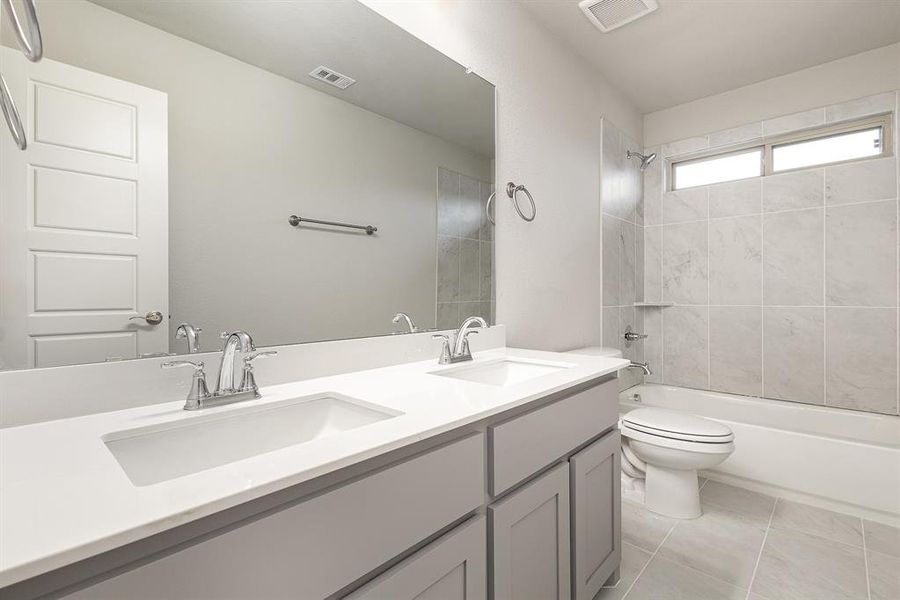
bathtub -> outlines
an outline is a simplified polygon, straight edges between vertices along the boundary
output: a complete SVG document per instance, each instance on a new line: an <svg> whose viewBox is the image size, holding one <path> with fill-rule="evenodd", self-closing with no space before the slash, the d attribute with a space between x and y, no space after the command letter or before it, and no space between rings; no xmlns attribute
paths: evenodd
<svg viewBox="0 0 900 600"><path fill-rule="evenodd" d="M715 480L895 525L900 525L900 417L853 411L654 384L642 384L620 392L620 409L622 413L641 407L651 406L687 412L725 423L734 431L736 450L726 461L704 475ZM633 399L634 393L641 397L640 403Z"/></svg>

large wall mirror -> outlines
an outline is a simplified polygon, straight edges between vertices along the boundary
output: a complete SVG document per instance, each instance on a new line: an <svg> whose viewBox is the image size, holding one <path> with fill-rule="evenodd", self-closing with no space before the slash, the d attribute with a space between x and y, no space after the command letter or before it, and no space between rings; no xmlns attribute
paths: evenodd
<svg viewBox="0 0 900 600"><path fill-rule="evenodd" d="M45 59L31 64L17 50L8 25L3 24L0 67L25 123L29 147L20 152L4 130L0 144L0 369L58 366L188 352L190 340L178 333L183 322L201 330L199 349L219 350L219 332L247 329L259 347L406 332L406 321L392 322L397 312L407 313L420 329L455 327L464 316L477 315L494 322L494 231L484 207L493 189L495 87L354 0L94 0L38 1ZM307 219L377 228L373 231L311 222Z"/></svg>

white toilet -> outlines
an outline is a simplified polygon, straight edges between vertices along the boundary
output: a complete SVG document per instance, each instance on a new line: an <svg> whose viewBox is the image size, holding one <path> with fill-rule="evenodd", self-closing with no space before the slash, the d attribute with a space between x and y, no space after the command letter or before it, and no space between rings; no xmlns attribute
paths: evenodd
<svg viewBox="0 0 900 600"><path fill-rule="evenodd" d="M629 463L637 472L643 472L645 479L644 505L650 511L673 518L690 519L701 516L697 470L711 468L723 462L734 450L734 436L730 428L713 420L666 409L647 407L627 412L620 420L620 426L626 470Z"/></svg>
<svg viewBox="0 0 900 600"><path fill-rule="evenodd" d="M623 481L628 480L629 486L623 485L623 493L637 493L648 510L672 518L689 519L701 517L697 471L714 467L724 461L734 451L734 436L730 428L716 421L676 411L652 407L634 409L621 417L619 423L622 439L622 461ZM588 347L570 351L574 354L621 357L621 352L615 348Z"/></svg>

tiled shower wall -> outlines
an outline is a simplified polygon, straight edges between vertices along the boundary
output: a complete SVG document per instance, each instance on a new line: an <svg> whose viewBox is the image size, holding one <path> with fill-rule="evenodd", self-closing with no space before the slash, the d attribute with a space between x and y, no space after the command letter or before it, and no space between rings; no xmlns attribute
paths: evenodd
<svg viewBox="0 0 900 600"><path fill-rule="evenodd" d="M635 309L634 303L643 299L643 241L642 179L638 160L626 158L626 150L640 151L640 145L626 136L608 120L604 118L602 132L601 175L602 260L603 303L602 312L602 346L619 348L627 359L643 361L643 341L625 346L623 335L629 326L636 332L641 332L642 309ZM627 369L620 372L620 388L631 387L641 381L640 370Z"/></svg>
<svg viewBox="0 0 900 600"><path fill-rule="evenodd" d="M649 381L741 394L898 415L900 293L898 289L898 187L897 128L898 93L892 92L833 106L824 107L648 149L662 156L644 173L644 300L674 301L675 307L643 310L647 340L644 351L655 372ZM885 112L894 112L894 156L671 192L666 190L666 158Z"/></svg>
<svg viewBox="0 0 900 600"><path fill-rule="evenodd" d="M480 316L490 323L494 323L495 301L493 267L494 259L494 228L486 218L484 206L492 190L492 183L477 180L462 174L438 167L437 198L437 279L436 326L440 329L456 328L462 319L472 315Z"/></svg>

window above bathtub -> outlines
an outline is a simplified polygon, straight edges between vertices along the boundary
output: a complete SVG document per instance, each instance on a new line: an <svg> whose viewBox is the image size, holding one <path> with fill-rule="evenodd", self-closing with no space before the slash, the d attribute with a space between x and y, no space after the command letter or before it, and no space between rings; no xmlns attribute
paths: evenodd
<svg viewBox="0 0 900 600"><path fill-rule="evenodd" d="M892 119L890 113L852 122L827 126L765 140L761 143L672 161L670 165L670 190L676 190L755 177L788 171L887 156L891 155Z"/></svg>

